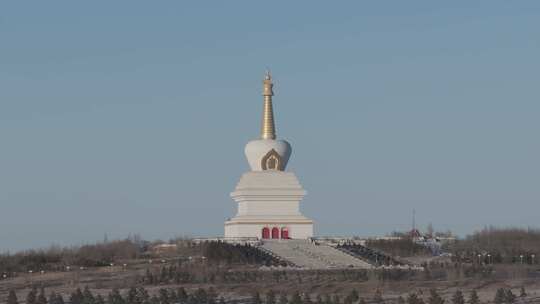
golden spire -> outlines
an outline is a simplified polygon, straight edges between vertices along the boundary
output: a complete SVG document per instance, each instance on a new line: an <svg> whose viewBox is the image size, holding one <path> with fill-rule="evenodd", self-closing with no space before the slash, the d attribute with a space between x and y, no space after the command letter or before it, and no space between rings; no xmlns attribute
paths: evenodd
<svg viewBox="0 0 540 304"><path fill-rule="evenodd" d="M263 85L264 106L263 111L263 117L261 133L261 139L276 139L275 126L273 114L272 98L273 94L273 89L272 91L273 85L271 75L267 69Z"/></svg>

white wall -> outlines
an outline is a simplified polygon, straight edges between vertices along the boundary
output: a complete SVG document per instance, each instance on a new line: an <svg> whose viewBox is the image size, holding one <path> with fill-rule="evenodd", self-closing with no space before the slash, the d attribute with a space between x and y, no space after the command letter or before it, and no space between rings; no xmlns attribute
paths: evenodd
<svg viewBox="0 0 540 304"><path fill-rule="evenodd" d="M271 229L274 227L278 227L280 230L284 227L288 228L289 232L289 238L296 239L305 239L309 238L313 236L313 224L278 224L280 223L272 224L236 224L232 223L225 225L225 237L228 238L249 237L253 237L262 238L262 230L265 226Z"/></svg>

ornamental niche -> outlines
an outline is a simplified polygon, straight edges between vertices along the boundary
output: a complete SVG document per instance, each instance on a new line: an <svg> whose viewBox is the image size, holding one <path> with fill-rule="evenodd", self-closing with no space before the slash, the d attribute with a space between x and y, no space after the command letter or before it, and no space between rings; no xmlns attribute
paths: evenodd
<svg viewBox="0 0 540 304"><path fill-rule="evenodd" d="M283 171L283 162L280 155L273 149L267 153L262 159L261 162L261 166L263 170L276 170Z"/></svg>

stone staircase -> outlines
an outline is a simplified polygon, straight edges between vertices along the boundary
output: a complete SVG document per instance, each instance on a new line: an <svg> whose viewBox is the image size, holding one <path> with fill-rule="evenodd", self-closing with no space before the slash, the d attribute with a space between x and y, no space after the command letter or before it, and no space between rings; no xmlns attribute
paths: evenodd
<svg viewBox="0 0 540 304"><path fill-rule="evenodd" d="M341 251L333 247L323 244L316 244L306 240L264 240L260 246L263 250L271 252L280 259L285 260L298 267L308 269L321 269L344 268L349 268L372 269L372 265L358 258Z"/></svg>

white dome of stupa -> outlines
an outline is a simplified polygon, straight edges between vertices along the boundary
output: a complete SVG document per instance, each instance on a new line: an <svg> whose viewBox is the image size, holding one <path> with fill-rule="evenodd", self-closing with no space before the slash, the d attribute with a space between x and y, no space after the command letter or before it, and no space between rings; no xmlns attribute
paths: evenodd
<svg viewBox="0 0 540 304"><path fill-rule="evenodd" d="M290 144L284 140L261 139L250 141L245 148L245 154L252 171L275 170L284 171L292 151Z"/></svg>

